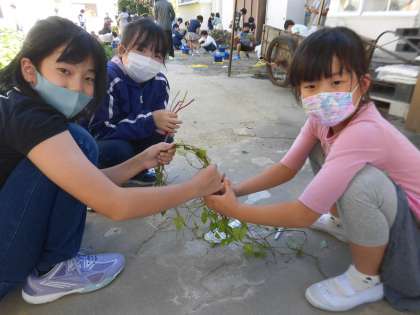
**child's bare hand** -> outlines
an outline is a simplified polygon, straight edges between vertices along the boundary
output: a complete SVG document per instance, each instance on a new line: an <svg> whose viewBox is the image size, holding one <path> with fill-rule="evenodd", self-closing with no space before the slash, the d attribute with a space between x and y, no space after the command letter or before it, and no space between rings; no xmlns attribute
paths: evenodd
<svg viewBox="0 0 420 315"><path fill-rule="evenodd" d="M178 120L178 118L177 114L166 110L157 110L152 113L155 124L157 128L160 132L164 132L166 134L175 134L177 129L179 128L182 121Z"/></svg>
<svg viewBox="0 0 420 315"><path fill-rule="evenodd" d="M208 207L228 217L235 217L235 211L238 207L238 202L234 192L232 188L231 183L229 179L225 179L223 183L222 195L218 194L207 196L203 199Z"/></svg>
<svg viewBox="0 0 420 315"><path fill-rule="evenodd" d="M169 164L172 160L176 150L175 148L175 144L170 144L162 142L149 147L138 155L139 161L141 162L144 169L148 169L153 168L159 165L165 165Z"/></svg>
<svg viewBox="0 0 420 315"><path fill-rule="evenodd" d="M223 176L218 171L216 165L211 165L206 168L200 171L193 177L192 181L193 181L199 197L207 196L208 195L213 194L219 191L223 188L223 182L222 184Z"/></svg>

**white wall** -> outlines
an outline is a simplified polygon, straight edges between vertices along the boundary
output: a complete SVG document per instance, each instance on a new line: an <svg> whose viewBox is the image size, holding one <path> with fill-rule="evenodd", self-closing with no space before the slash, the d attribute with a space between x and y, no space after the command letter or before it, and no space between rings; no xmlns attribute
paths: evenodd
<svg viewBox="0 0 420 315"><path fill-rule="evenodd" d="M304 16L304 0L267 0L266 24L280 29L284 29L284 22L288 19L292 20L298 24L303 24Z"/></svg>
<svg viewBox="0 0 420 315"><path fill-rule="evenodd" d="M368 38L375 39L381 32L388 30L394 30L397 28L405 28L418 27L417 16L413 15L400 16L396 15L392 16L385 13L381 15L377 14L373 15L347 16L328 16L326 22L326 26L343 26L351 28L359 34ZM390 41L394 38L392 35L386 35L380 40L379 45L383 44ZM396 43L383 47L392 50L396 47Z"/></svg>
<svg viewBox="0 0 420 315"><path fill-rule="evenodd" d="M96 0L63 0L59 2L55 2L54 0L39 0L35 1L17 0L1 0L4 17L3 21L0 21L2 25L6 25L14 28L17 22L23 29L25 33L34 25L37 20L42 19L55 14L55 9L58 9L58 15L69 19L77 23L77 16L80 10L83 6L82 3L96 3L98 17L87 17L87 26L89 30L99 31L103 25L103 19L107 11L113 20L116 13L116 6L117 0L110 0L106 1ZM12 9L10 6L12 3L16 5L16 10Z"/></svg>
<svg viewBox="0 0 420 315"><path fill-rule="evenodd" d="M234 1L232 0L223 0L221 7L221 12L220 12L223 25L224 29L228 29L229 26L232 20L233 16L234 5Z"/></svg>

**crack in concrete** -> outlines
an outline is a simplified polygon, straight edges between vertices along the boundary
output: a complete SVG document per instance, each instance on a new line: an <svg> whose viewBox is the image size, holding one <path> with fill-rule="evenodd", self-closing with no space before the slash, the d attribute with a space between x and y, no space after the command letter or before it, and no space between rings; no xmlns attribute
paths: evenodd
<svg viewBox="0 0 420 315"><path fill-rule="evenodd" d="M199 313L204 309L215 305L220 304L227 302L240 302L247 299L255 294L255 292L254 288L247 288L243 294L238 296L227 297L216 300L215 301L205 302L196 306L188 313L186 314L192 314Z"/></svg>
<svg viewBox="0 0 420 315"><path fill-rule="evenodd" d="M135 254L133 255L137 256L143 248L146 245L155 237L157 233L161 231L171 223L166 220L164 221L158 224L152 234L140 243L137 248L134 252Z"/></svg>

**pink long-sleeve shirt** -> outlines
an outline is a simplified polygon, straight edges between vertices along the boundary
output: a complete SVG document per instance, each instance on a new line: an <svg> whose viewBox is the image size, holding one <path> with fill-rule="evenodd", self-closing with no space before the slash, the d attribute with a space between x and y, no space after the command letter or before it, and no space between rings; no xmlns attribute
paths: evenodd
<svg viewBox="0 0 420 315"><path fill-rule="evenodd" d="M323 126L315 119L309 117L292 146L280 163L291 169L299 170L303 165L314 145L319 141L326 156L325 162L320 170L306 188L299 198L304 205L320 214L327 213L343 194L353 178L367 163L386 173L392 181L401 187L406 193L409 206L420 221L420 151L403 135L393 126L381 116L373 103L369 103L362 108L342 131L337 134L332 134L330 128Z"/></svg>

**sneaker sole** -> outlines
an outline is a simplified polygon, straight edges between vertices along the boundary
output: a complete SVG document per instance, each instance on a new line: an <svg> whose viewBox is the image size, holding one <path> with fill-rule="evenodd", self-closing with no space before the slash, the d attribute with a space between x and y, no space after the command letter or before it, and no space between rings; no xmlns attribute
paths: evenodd
<svg viewBox="0 0 420 315"><path fill-rule="evenodd" d="M63 297L67 295L78 293L80 294L92 292L100 289L106 286L112 282L121 272L125 268L122 265L122 268L116 272L114 276L106 279L99 284L89 286L86 288L82 288L60 293L46 295L40 296L33 296L26 294L22 289L22 297L27 303L34 304L43 304L47 303L52 302Z"/></svg>

